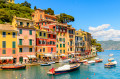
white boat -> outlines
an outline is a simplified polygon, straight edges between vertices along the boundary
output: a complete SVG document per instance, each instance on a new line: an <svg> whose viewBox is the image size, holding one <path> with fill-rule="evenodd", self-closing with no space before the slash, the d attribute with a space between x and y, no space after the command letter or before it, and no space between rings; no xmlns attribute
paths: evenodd
<svg viewBox="0 0 120 79"><path fill-rule="evenodd" d="M107 60L109 61L109 62L114 60L114 58L111 58Z"/></svg>
<svg viewBox="0 0 120 79"><path fill-rule="evenodd" d="M70 59L65 59L67 60L63 60L64 63L69 63Z"/></svg>
<svg viewBox="0 0 120 79"><path fill-rule="evenodd" d="M87 62L89 63L87 64L94 64L96 62L92 60Z"/></svg>
<svg viewBox="0 0 120 79"><path fill-rule="evenodd" d="M109 54L109 56L113 56L113 54Z"/></svg>
<svg viewBox="0 0 120 79"><path fill-rule="evenodd" d="M48 62L51 64L55 64L55 62Z"/></svg>
<svg viewBox="0 0 120 79"><path fill-rule="evenodd" d="M117 61L113 61L110 63L117 64Z"/></svg>

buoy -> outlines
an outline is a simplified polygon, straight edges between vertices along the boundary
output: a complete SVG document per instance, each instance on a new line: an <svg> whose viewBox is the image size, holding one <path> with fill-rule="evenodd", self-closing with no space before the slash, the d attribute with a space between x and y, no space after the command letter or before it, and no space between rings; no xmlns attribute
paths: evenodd
<svg viewBox="0 0 120 79"><path fill-rule="evenodd" d="M17 77L15 78L17 79Z"/></svg>
<svg viewBox="0 0 120 79"><path fill-rule="evenodd" d="M95 73L94 74L95 76Z"/></svg>
<svg viewBox="0 0 120 79"><path fill-rule="evenodd" d="M21 73L20 76L21 78Z"/></svg>
<svg viewBox="0 0 120 79"><path fill-rule="evenodd" d="M89 79L88 77L87 79Z"/></svg>

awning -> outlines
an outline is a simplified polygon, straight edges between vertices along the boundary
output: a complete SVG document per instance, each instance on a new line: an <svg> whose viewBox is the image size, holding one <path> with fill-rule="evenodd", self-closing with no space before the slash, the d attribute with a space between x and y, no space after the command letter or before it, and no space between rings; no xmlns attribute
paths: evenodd
<svg viewBox="0 0 120 79"><path fill-rule="evenodd" d="M22 58L25 59L29 59L26 57Z"/></svg>
<svg viewBox="0 0 120 79"><path fill-rule="evenodd" d="M0 57L1 60L9 59L13 59L13 57L11 56L7 57Z"/></svg>
<svg viewBox="0 0 120 79"><path fill-rule="evenodd" d="M36 58L36 56L34 55L26 55L30 58Z"/></svg>
<svg viewBox="0 0 120 79"><path fill-rule="evenodd" d="M57 56L59 55L55 55L53 56Z"/></svg>
<svg viewBox="0 0 120 79"><path fill-rule="evenodd" d="M65 54L61 54L60 56L65 56Z"/></svg>
<svg viewBox="0 0 120 79"><path fill-rule="evenodd" d="M52 54L43 54L47 57L53 56L52 55Z"/></svg>

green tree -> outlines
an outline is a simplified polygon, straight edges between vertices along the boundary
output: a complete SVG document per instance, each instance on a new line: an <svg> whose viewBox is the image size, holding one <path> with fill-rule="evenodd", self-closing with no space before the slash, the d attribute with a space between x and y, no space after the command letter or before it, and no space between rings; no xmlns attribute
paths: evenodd
<svg viewBox="0 0 120 79"><path fill-rule="evenodd" d="M44 10L45 12L45 14L54 15L54 10L53 10L50 8L46 9L48 10Z"/></svg>
<svg viewBox="0 0 120 79"><path fill-rule="evenodd" d="M36 5L35 7L34 5L34 10L37 9Z"/></svg>
<svg viewBox="0 0 120 79"><path fill-rule="evenodd" d="M21 3L21 5L31 8L31 4L26 1L23 3Z"/></svg>
<svg viewBox="0 0 120 79"><path fill-rule="evenodd" d="M66 23L73 22L74 21L74 17L70 15L64 14L66 13L61 13L60 15L56 16L58 21L58 22L62 23Z"/></svg>

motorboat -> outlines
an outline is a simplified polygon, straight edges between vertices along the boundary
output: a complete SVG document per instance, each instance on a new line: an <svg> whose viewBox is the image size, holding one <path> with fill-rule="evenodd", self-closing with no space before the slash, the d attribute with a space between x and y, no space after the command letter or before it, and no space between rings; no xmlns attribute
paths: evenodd
<svg viewBox="0 0 120 79"><path fill-rule="evenodd" d="M108 63L104 64L104 67L110 68L111 67L115 67L117 65L111 62Z"/></svg>
<svg viewBox="0 0 120 79"><path fill-rule="evenodd" d="M114 59L115 58L111 58L107 60L110 62L114 60Z"/></svg>
<svg viewBox="0 0 120 79"><path fill-rule="evenodd" d="M2 66L1 69L26 69L26 66L24 65L11 65L7 66Z"/></svg>
<svg viewBox="0 0 120 79"><path fill-rule="evenodd" d="M81 60L77 62L82 63L89 61L87 60Z"/></svg>
<svg viewBox="0 0 120 79"><path fill-rule="evenodd" d="M55 62L48 62L51 64L55 64Z"/></svg>
<svg viewBox="0 0 120 79"><path fill-rule="evenodd" d="M92 60L90 61L86 61L82 64L87 65L94 65L95 63L96 62Z"/></svg>
<svg viewBox="0 0 120 79"><path fill-rule="evenodd" d="M113 54L109 54L109 56L113 56Z"/></svg>
<svg viewBox="0 0 120 79"><path fill-rule="evenodd" d="M103 59L97 58L95 58L95 62L98 63L103 61Z"/></svg>
<svg viewBox="0 0 120 79"><path fill-rule="evenodd" d="M72 65L65 65L56 69L54 68L50 69L49 72L46 73L56 75L59 74L66 73L76 70L78 70L80 66L80 64L74 64Z"/></svg>
<svg viewBox="0 0 120 79"><path fill-rule="evenodd" d="M39 65L43 66L50 66L52 64L48 63L44 63Z"/></svg>

